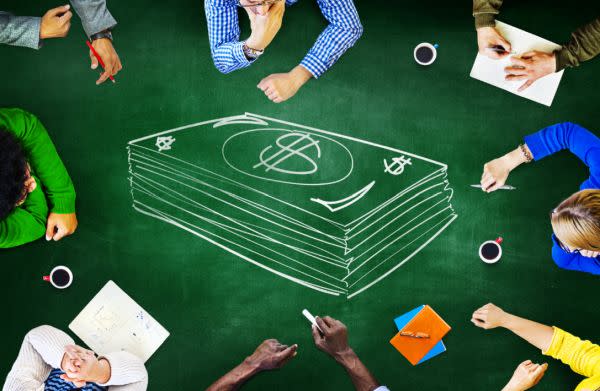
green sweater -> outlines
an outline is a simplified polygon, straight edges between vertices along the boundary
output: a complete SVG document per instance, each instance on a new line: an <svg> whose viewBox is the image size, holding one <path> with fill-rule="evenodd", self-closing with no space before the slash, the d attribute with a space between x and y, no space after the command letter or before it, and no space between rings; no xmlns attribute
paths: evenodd
<svg viewBox="0 0 600 391"><path fill-rule="evenodd" d="M31 114L19 109L6 109L0 108L0 127L5 129L14 134L21 144L26 154L32 173L38 185L34 191L29 194L25 202L0 222L0 248L6 248L18 246L40 238L45 234L47 217L49 212L61 214L75 213L75 192L73 184L46 130L39 120Z"/></svg>
<svg viewBox="0 0 600 391"><path fill-rule="evenodd" d="M595 20L579 28L571 34L571 40L567 43L562 45L562 49L556 51L556 67L557 71L561 70L567 67L576 67L582 62L591 59L600 53L600 18L596 18ZM475 28L495 26L495 17L499 12L503 0L473 0L473 14L475 18Z"/></svg>

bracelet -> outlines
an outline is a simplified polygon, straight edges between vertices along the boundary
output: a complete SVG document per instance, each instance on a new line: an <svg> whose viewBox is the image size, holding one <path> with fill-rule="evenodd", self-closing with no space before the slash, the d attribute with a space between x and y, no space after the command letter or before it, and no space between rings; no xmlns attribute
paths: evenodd
<svg viewBox="0 0 600 391"><path fill-rule="evenodd" d="M529 162L533 161L533 157L529 151L525 148L525 144L520 144L519 146L521 151L523 154L526 160L526 163L531 163Z"/></svg>

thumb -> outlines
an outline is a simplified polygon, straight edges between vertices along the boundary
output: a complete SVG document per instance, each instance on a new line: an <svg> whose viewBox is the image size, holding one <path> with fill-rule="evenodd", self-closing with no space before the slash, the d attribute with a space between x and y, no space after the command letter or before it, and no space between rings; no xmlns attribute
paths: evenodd
<svg viewBox="0 0 600 391"><path fill-rule="evenodd" d="M298 345L294 343L294 345L288 347L282 351L278 353L279 358L283 360L286 360L294 356L295 356L297 349Z"/></svg>
<svg viewBox="0 0 600 391"><path fill-rule="evenodd" d="M503 46L506 51L507 52L511 52L512 47L511 46L510 42L503 38L501 38L500 41L501 46Z"/></svg>
<svg viewBox="0 0 600 391"><path fill-rule="evenodd" d="M55 232L55 227L56 227L54 223L50 221L48 221L47 226L45 237L47 241L51 241L49 240L53 239Z"/></svg>
<svg viewBox="0 0 600 391"><path fill-rule="evenodd" d="M54 17L55 16L66 13L70 8L70 5L67 4L62 6L51 9L47 12L47 15Z"/></svg>
<svg viewBox="0 0 600 391"><path fill-rule="evenodd" d="M91 69L96 69L98 66L98 61L96 57L92 52L90 49L89 56L90 54L91 64Z"/></svg>

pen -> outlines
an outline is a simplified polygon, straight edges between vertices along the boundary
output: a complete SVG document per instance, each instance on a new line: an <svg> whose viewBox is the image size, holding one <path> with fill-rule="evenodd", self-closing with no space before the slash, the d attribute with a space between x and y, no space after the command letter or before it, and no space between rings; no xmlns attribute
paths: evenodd
<svg viewBox="0 0 600 391"><path fill-rule="evenodd" d="M430 338L430 335L426 333L418 332L405 331L401 331L399 335L409 337L423 339Z"/></svg>
<svg viewBox="0 0 600 391"><path fill-rule="evenodd" d="M89 40L85 42L86 43L92 53L96 58L103 69L105 69L105 65L103 61L99 55L95 50ZM111 74L109 77L112 82L114 83L116 82L113 76Z"/></svg>
<svg viewBox="0 0 600 391"><path fill-rule="evenodd" d="M515 190L516 188L516 187L509 185L504 185L500 187L497 189L506 190ZM479 184L474 184L469 186L477 188L481 188L483 187Z"/></svg>

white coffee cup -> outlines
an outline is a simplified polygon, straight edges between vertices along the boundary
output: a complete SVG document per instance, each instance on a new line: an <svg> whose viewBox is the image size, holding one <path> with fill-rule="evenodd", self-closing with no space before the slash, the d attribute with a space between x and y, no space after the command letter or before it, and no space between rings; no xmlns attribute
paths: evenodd
<svg viewBox="0 0 600 391"><path fill-rule="evenodd" d="M60 289L66 289L72 284L73 280L73 274L69 268L65 266L56 266L47 276L43 276L43 280L51 283L55 288ZM61 284L64 280L64 284L62 286Z"/></svg>
<svg viewBox="0 0 600 391"><path fill-rule="evenodd" d="M480 259L484 262L488 264L492 264L498 262L502 255L502 249L501 244L503 240L503 237L499 237L495 240L492 240L482 243L479 249L479 253ZM494 247L490 248L495 252L497 251L496 255L492 257L486 257L484 254L484 249L487 245L488 249L490 245Z"/></svg>
<svg viewBox="0 0 600 391"><path fill-rule="evenodd" d="M432 44L424 42L416 46L413 53L415 61L419 64L424 66L432 64L435 60L437 56L437 50L438 44ZM424 47L430 49L432 53L432 58L428 61L422 61L418 59L417 55L417 51L421 48L423 48Z"/></svg>

